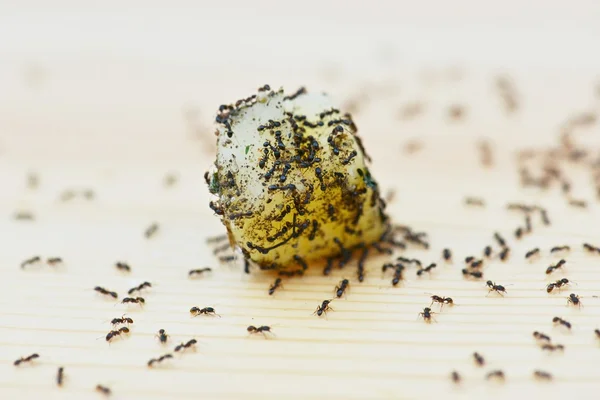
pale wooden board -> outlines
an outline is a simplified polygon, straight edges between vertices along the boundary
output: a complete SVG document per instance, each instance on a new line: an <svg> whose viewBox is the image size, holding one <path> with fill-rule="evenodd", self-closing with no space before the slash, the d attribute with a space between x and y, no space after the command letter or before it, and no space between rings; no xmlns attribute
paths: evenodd
<svg viewBox="0 0 600 400"><path fill-rule="evenodd" d="M212 398L216 399L399 398L511 397L563 398L577 392L577 398L593 398L600 388L600 344L592 332L600 326L600 292L600 260L581 251L581 242L600 243L599 210L586 171L574 165L567 169L575 194L590 201L588 210L569 208L557 187L548 191L519 188L515 151L526 146L540 147L556 144L559 124L574 112L600 109L594 90L596 58L581 60L578 71L511 59L514 69L499 63L515 77L524 105L518 114L508 119L502 112L491 81L497 69L475 63L465 66L463 80L449 83L450 70L419 52L400 46L413 62L423 56L425 69L375 58L363 68L324 56L295 69L289 66L246 66L250 72L240 73L233 64L185 56L160 43L164 60L102 54L93 60L56 51L61 40L78 49L73 40L57 35L35 47L32 37L23 38L24 54L5 44L2 48L7 61L0 68L0 80L8 90L0 98L0 206L5 218L0 223L0 398L98 398L93 389L98 382L113 388L115 399ZM394 221L428 232L432 246L430 251L411 249L402 254L439 264L433 275L418 280L411 269L405 282L394 288L379 270L388 257L370 257L366 282L356 283L354 264L327 277L321 276L322 265L315 265L303 279L284 280L284 288L271 297L266 292L274 276L255 271L249 276L242 274L241 262L220 265L204 239L224 231L207 206L209 199L202 175L213 158L210 121L217 105L245 95L262 83L294 89L301 84L327 89L341 100L364 87L370 99L355 117L366 146L374 160L372 170L384 191L397 190L388 210ZM485 267L485 277L507 285L507 296L488 295L484 282L466 282L460 273L465 255L479 255L497 230L509 239L513 251L509 262L492 261ZM548 208L552 226L545 227L534 217L534 232L517 243L511 233L523 218L504 209L507 201L537 202ZM547 254L551 245L572 244L565 272L551 277L567 277L578 284L558 294L547 295L544 269L558 258ZM96 284L118 291L122 298L128 288L146 280L153 283L144 308L126 307L94 294ZM326 319L310 314L344 276L351 279L351 288ZM182 355L163 367L149 370L145 363L191 337L199 339L198 351ZM429 302L428 292L452 297L456 304L435 315L436 323L426 325L417 315ZM109 320L126 313L135 320L130 337L106 344ZM538 329L566 346L564 354L543 353L530 335ZM400 122L395 116L399 106L419 100L427 105L424 115L411 122ZM65 266L18 268L21 260L34 255L64 257ZM59 202L63 189L92 187L98 197L93 201ZM29 87L21 78L26 62L38 62L46 76L39 87ZM493 143L494 167L481 167L476 144L485 137ZM452 102L468 105L465 122L450 123L445 112ZM209 28L177 28L177 21L190 21L183 10L168 23L177 38ZM247 325L271 325L276 336L267 340L245 334ZM214 306L222 318L191 318L187 310L193 306ZM599 125L581 132L579 138L598 152ZM11 362L35 351L42 356L35 366L14 367ZM187 280L187 270L210 265L215 272L203 279ZM502 369L508 377L504 385L482 379L492 369ZM554 383L536 382L531 375L534 369L544 369L555 375ZM574 325L571 333L552 327L551 318L562 315ZM464 207L463 198L470 194L488 201L483 209ZM13 221L12 213L21 209L35 212L35 222ZM40 188L28 190L24 181L29 170L40 174ZM54 385L56 366L65 365L67 380L62 390ZM154 336L161 327L173 336L171 345L162 347ZM402 150L407 142L418 138L424 149L409 156ZM167 172L176 172L181 180L171 188L164 188L161 181ZM119 260L127 261L134 269L130 275L119 274L112 265ZM158 234L148 241L142 231L154 220L161 225ZM485 356L489 365L482 369L475 367L470 355L476 350ZM566 306L567 293L582 295L582 309ZM20 10L8 25L14 34L29 11ZM523 254L534 246L542 248L542 257L527 263ZM78 24L107 22L90 10ZM198 106L200 116L186 123L182 110ZM454 264L441 263L441 248L454 250ZM455 368L465 380L456 388L448 377ZM49 9L36 12L38 22L51 21ZM122 31L106 42L118 48L117 39ZM201 141L189 132L197 128ZM69 14L59 7L56 16Z"/></svg>

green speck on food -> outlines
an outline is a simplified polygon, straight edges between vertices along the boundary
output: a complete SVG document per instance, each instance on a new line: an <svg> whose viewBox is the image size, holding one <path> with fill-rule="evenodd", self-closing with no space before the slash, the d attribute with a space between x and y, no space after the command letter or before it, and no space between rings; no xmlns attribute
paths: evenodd
<svg viewBox="0 0 600 400"><path fill-rule="evenodd" d="M245 154L248 154L248 152L250 148L252 145L247 145L245 148Z"/></svg>

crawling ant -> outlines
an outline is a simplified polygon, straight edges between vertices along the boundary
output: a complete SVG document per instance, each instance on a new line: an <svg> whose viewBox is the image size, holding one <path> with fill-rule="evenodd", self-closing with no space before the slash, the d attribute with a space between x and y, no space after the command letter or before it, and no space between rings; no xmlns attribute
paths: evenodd
<svg viewBox="0 0 600 400"><path fill-rule="evenodd" d="M197 344L197 340L196 339L192 339L185 343L182 343L176 346L174 350L176 352L187 349L193 347Z"/></svg>
<svg viewBox="0 0 600 400"><path fill-rule="evenodd" d="M566 245L562 246L555 246L550 249L550 253L560 252L565 251L569 251L571 250L570 246Z"/></svg>
<svg viewBox="0 0 600 400"><path fill-rule="evenodd" d="M29 265L37 263L41 261L41 257L39 256L36 256L32 257L23 261L20 265L21 269Z"/></svg>
<svg viewBox="0 0 600 400"><path fill-rule="evenodd" d="M104 288L97 286L93 289L96 291L104 295L108 295L116 299L117 297L118 299L118 295L116 292L110 291Z"/></svg>
<svg viewBox="0 0 600 400"><path fill-rule="evenodd" d="M449 297L444 297L436 295L433 295L430 297L432 300L430 307L435 303L439 303L440 305L440 309L444 307L442 306L446 304L450 305L454 305L453 299Z"/></svg>
<svg viewBox="0 0 600 400"><path fill-rule="evenodd" d="M277 288L281 287L282 278L277 278L274 283L270 286L268 293L269 295L273 295L275 292Z"/></svg>
<svg viewBox="0 0 600 400"><path fill-rule="evenodd" d="M30 362L40 357L39 354L35 353L32 354L26 357L22 357L14 362L14 366L19 366L21 363Z"/></svg>
<svg viewBox="0 0 600 400"><path fill-rule="evenodd" d="M551 374L547 372L539 370L535 370L533 374L535 378L542 380L552 380L552 378L553 378Z"/></svg>
<svg viewBox="0 0 600 400"><path fill-rule="evenodd" d="M128 292L130 295L136 292L136 291L140 291L148 287L152 287L152 284L149 282L144 282L142 283L136 287L130 289Z"/></svg>
<svg viewBox="0 0 600 400"><path fill-rule="evenodd" d="M478 352L474 352L473 355L474 360L477 365L481 367L481 366L485 365L485 360Z"/></svg>
<svg viewBox="0 0 600 400"><path fill-rule="evenodd" d="M546 209L540 209L540 215L543 223L547 226L551 224L550 220L548 216L547 211Z"/></svg>
<svg viewBox="0 0 600 400"><path fill-rule="evenodd" d="M431 323L433 316L432 318L432 314L436 314L428 307L425 307L422 312L419 313L419 316L421 316L425 322L430 323Z"/></svg>
<svg viewBox="0 0 600 400"><path fill-rule="evenodd" d="M469 267L472 268L480 268L483 264L483 260L481 259L472 261Z"/></svg>
<svg viewBox="0 0 600 400"><path fill-rule="evenodd" d="M255 334L262 333L266 338L266 334L265 333L267 332L272 334L271 329L271 327L267 326L262 326L256 327L252 325L251 325L247 327L247 330L249 334Z"/></svg>
<svg viewBox="0 0 600 400"><path fill-rule="evenodd" d="M504 238L497 232L495 232L494 235L495 240L497 241L500 247L506 247L506 242Z"/></svg>
<svg viewBox="0 0 600 400"><path fill-rule="evenodd" d="M324 267L323 271L323 275L328 276L331 272L333 265L333 258L327 258L325 267Z"/></svg>
<svg viewBox="0 0 600 400"><path fill-rule="evenodd" d="M212 269L208 267L205 268L197 269L190 270L188 273L188 277L192 278L193 277L199 276L207 272L212 272Z"/></svg>
<svg viewBox="0 0 600 400"><path fill-rule="evenodd" d="M96 387L96 391L97 391L107 396L111 395L111 389L110 389L107 387L103 386L99 384Z"/></svg>
<svg viewBox="0 0 600 400"><path fill-rule="evenodd" d="M523 234L523 229L522 227L518 227L518 229L517 227L514 233L515 237L516 238L520 240Z"/></svg>
<svg viewBox="0 0 600 400"><path fill-rule="evenodd" d="M113 330L109 332L106 336L105 340L108 342L110 342L114 337L119 336L122 334L129 334L130 332L129 328L127 327L122 327L117 330Z"/></svg>
<svg viewBox="0 0 600 400"><path fill-rule="evenodd" d="M579 296L573 293L571 293L567 299L567 305L572 304L579 307L579 308L581 307L581 303L580 298Z"/></svg>
<svg viewBox="0 0 600 400"><path fill-rule="evenodd" d="M174 355L170 354L166 354L156 359L154 358L148 361L147 365L149 366L147 367L154 367L152 366L156 363L160 363L166 359L172 359Z"/></svg>
<svg viewBox="0 0 600 400"><path fill-rule="evenodd" d="M141 297L137 297L133 298L131 297L127 297L123 299L121 303L125 304L127 303L131 303L138 304L141 306L145 304L145 299Z"/></svg>
<svg viewBox="0 0 600 400"><path fill-rule="evenodd" d="M131 270L130 266L126 263L122 262L116 262L115 267L119 270L123 272L130 272Z"/></svg>
<svg viewBox="0 0 600 400"><path fill-rule="evenodd" d="M207 315L211 315L220 317L220 315L218 315L213 307L205 307L201 309L198 307L193 307L189 310L193 317L194 316L203 315L201 314Z"/></svg>
<svg viewBox="0 0 600 400"><path fill-rule="evenodd" d="M436 268L437 265L434 262L427 267L418 269L416 273L418 275L416 276L420 276L424 273L430 273L432 269Z"/></svg>
<svg viewBox="0 0 600 400"><path fill-rule="evenodd" d="M510 248L506 247L499 253L499 257L501 261L505 261L508 257L510 253Z"/></svg>
<svg viewBox="0 0 600 400"><path fill-rule="evenodd" d="M157 223L153 223L145 230L144 235L147 239L148 239L155 235L159 228L159 226Z"/></svg>
<svg viewBox="0 0 600 400"><path fill-rule="evenodd" d="M534 338L538 340L547 342L551 342L551 338L547 335L537 331L534 331L533 334Z"/></svg>
<svg viewBox="0 0 600 400"><path fill-rule="evenodd" d="M332 299L330 300L324 300L321 305L319 305L313 314L314 315L320 316L324 314L325 316L327 313L327 311L334 311L330 306L329 304L334 300Z"/></svg>
<svg viewBox="0 0 600 400"><path fill-rule="evenodd" d="M559 317L555 317L557 316L553 317L552 321L555 325L558 324L563 326L570 330L572 326L571 323Z"/></svg>
<svg viewBox="0 0 600 400"><path fill-rule="evenodd" d="M475 261L475 257L471 256L469 256L465 258L465 262L466 264L470 264L474 259Z"/></svg>
<svg viewBox="0 0 600 400"><path fill-rule="evenodd" d="M470 271L467 269L462 269L462 273L464 277L469 278L479 279L483 278L483 273L480 271Z"/></svg>
<svg viewBox="0 0 600 400"><path fill-rule="evenodd" d="M542 345L541 348L543 350L547 350L552 352L557 351L564 351L564 346L561 344L553 345L549 343Z"/></svg>
<svg viewBox="0 0 600 400"><path fill-rule="evenodd" d="M63 262L62 258L58 257L49 257L51 258L47 258L46 263L51 266L55 266L62 263Z"/></svg>
<svg viewBox="0 0 600 400"><path fill-rule="evenodd" d="M540 249L538 248L534 248L526 253L525 256L526 259L529 259L540 253Z"/></svg>
<svg viewBox="0 0 600 400"><path fill-rule="evenodd" d="M488 296L493 290L502 296L507 292L504 286L495 284L495 283L490 280L489 279L486 283L486 285L489 287Z"/></svg>
<svg viewBox="0 0 600 400"><path fill-rule="evenodd" d="M119 318L113 318L111 322L112 325L125 324L125 323L129 324L133 324L134 323L133 319L123 316Z"/></svg>
<svg viewBox="0 0 600 400"><path fill-rule="evenodd" d="M600 329L595 329L594 332L596 336L596 338L600 339Z"/></svg>
<svg viewBox="0 0 600 400"><path fill-rule="evenodd" d="M547 268L546 270L546 274L550 274L556 270L562 267L566 262L566 260L562 259L558 261L556 265L552 265Z"/></svg>
<svg viewBox="0 0 600 400"><path fill-rule="evenodd" d="M600 253L600 247L597 247L592 245L588 243L584 243L583 246L583 248L589 252L593 252Z"/></svg>
<svg viewBox="0 0 600 400"><path fill-rule="evenodd" d="M491 257L492 253L492 247L488 245L488 246L485 247L483 252L484 256L488 258Z"/></svg>
<svg viewBox="0 0 600 400"><path fill-rule="evenodd" d="M452 254L450 249L446 248L444 249L443 250L442 255L445 261L450 262L452 258Z"/></svg>
<svg viewBox="0 0 600 400"><path fill-rule="evenodd" d="M558 280L555 282L548 284L546 288L547 293L551 293L554 289L555 288L559 289L563 286L567 285L571 282L566 278L561 278L563 279Z"/></svg>
<svg viewBox="0 0 600 400"><path fill-rule="evenodd" d="M460 383L461 379L461 377L457 371L452 371L451 376L452 381L457 384Z"/></svg>
<svg viewBox="0 0 600 400"><path fill-rule="evenodd" d="M165 329L160 329L157 334L156 336L158 337L161 344L166 344L168 340L169 336L166 332Z"/></svg>
<svg viewBox="0 0 600 400"><path fill-rule="evenodd" d="M495 370L490 372L486 375L486 379L490 379L495 378L499 379L503 381L505 380L505 376L502 370Z"/></svg>
<svg viewBox="0 0 600 400"><path fill-rule="evenodd" d="M348 287L349 285L349 280L347 279L343 279L339 284L339 285L335 287L334 291L336 292L336 297L338 298L342 297L342 296Z"/></svg>
<svg viewBox="0 0 600 400"><path fill-rule="evenodd" d="M63 368L62 366L58 368L57 375L57 384L60 388L62 386L64 378L64 366Z"/></svg>

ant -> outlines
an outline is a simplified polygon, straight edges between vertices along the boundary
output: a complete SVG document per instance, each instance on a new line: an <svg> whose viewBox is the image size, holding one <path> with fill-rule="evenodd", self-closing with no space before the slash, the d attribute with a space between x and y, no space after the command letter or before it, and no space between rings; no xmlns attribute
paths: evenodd
<svg viewBox="0 0 600 400"><path fill-rule="evenodd" d="M51 266L55 266L62 263L63 262L62 258L58 257L49 257L51 258L47 258L46 263Z"/></svg>
<svg viewBox="0 0 600 400"><path fill-rule="evenodd" d="M597 338L600 339L600 329L595 329L594 332Z"/></svg>
<svg viewBox="0 0 600 400"><path fill-rule="evenodd" d="M571 282L566 278L562 278L562 279L556 281L556 282L548 284L546 288L547 293L548 293L552 292L554 288L556 288L560 289L562 286L567 285Z"/></svg>
<svg viewBox="0 0 600 400"><path fill-rule="evenodd" d="M421 316L425 322L430 323L431 323L433 316L432 318L432 314L436 314L428 307L425 307L422 312L419 313L419 316Z"/></svg>
<svg viewBox="0 0 600 400"><path fill-rule="evenodd" d="M324 300L321 305L319 305L313 314L314 315L320 316L324 314L325 316L327 313L327 311L335 311L331 308L329 304L334 300L332 299L330 300Z"/></svg>
<svg viewBox="0 0 600 400"><path fill-rule="evenodd" d="M208 272L212 272L212 269L208 267L204 267L206 268L196 269L190 270L188 273L188 277L192 278L193 277L202 275L204 273Z"/></svg>
<svg viewBox="0 0 600 400"><path fill-rule="evenodd" d="M176 352L190 348L196 345L197 344L197 340L196 339L192 339L185 343L182 343L176 346L174 350Z"/></svg>
<svg viewBox="0 0 600 400"><path fill-rule="evenodd" d="M510 253L510 248L506 247L499 253L499 257L501 261L505 261L508 257Z"/></svg>
<svg viewBox="0 0 600 400"><path fill-rule="evenodd" d="M343 279L339 284L339 285L335 287L336 296L339 298L342 296L348 287L349 285L349 280L347 279Z"/></svg>
<svg viewBox="0 0 600 400"><path fill-rule="evenodd" d="M133 319L129 318L130 317L125 317L125 315L121 316L123 317L117 318L113 318L111 322L112 325L125 324L125 323L129 324L133 324L134 323Z"/></svg>
<svg viewBox="0 0 600 400"><path fill-rule="evenodd" d="M550 225L551 223L547 213L547 210L545 209L540 209L540 215L543 222L546 226Z"/></svg>
<svg viewBox="0 0 600 400"><path fill-rule="evenodd" d="M443 250L442 255L445 261L450 262L452 258L452 254L450 249L446 248L444 249Z"/></svg>
<svg viewBox="0 0 600 400"><path fill-rule="evenodd" d="M483 265L483 261L481 258L480 260L476 260L471 262L470 267L471 268L479 268Z"/></svg>
<svg viewBox="0 0 600 400"><path fill-rule="evenodd" d="M564 351L564 346L561 344L553 345L548 343L541 346L542 351L543 350L556 351Z"/></svg>
<svg viewBox="0 0 600 400"><path fill-rule="evenodd" d="M561 268L566 262L566 260L562 259L558 261L556 265L552 265L550 266L546 269L546 274L551 274L555 270Z"/></svg>
<svg viewBox="0 0 600 400"><path fill-rule="evenodd" d="M483 278L483 273L480 271L470 271L467 269L462 269L462 272L463 276L477 279Z"/></svg>
<svg viewBox="0 0 600 400"><path fill-rule="evenodd" d="M492 254L492 247L488 245L488 246L485 247L483 252L485 257L489 258Z"/></svg>
<svg viewBox="0 0 600 400"><path fill-rule="evenodd" d="M57 384L59 387L62 386L64 378L64 366L63 368L62 366L58 368L57 375Z"/></svg>
<svg viewBox="0 0 600 400"><path fill-rule="evenodd" d="M139 304L141 307L144 303L145 305L145 299L141 297L131 298L133 297L127 297L123 299L121 303L125 304L126 303L132 303Z"/></svg>
<svg viewBox="0 0 600 400"><path fill-rule="evenodd" d="M128 292L130 295L136 292L136 291L140 291L148 287L152 287L152 284L148 282L144 282L142 283L136 287L130 289Z"/></svg>
<svg viewBox="0 0 600 400"><path fill-rule="evenodd" d="M118 295L116 292L110 291L104 288L97 286L93 289L96 291L102 294L111 296L112 297L116 299L117 297L118 299Z"/></svg>
<svg viewBox="0 0 600 400"><path fill-rule="evenodd" d="M581 307L581 303L580 298L579 296L573 293L571 293L567 299L567 305L572 304L578 306L579 308Z"/></svg>
<svg viewBox="0 0 600 400"><path fill-rule="evenodd" d="M531 250L527 252L526 251L525 258L528 259L529 259L540 253L540 249L539 248L535 248Z"/></svg>
<svg viewBox="0 0 600 400"><path fill-rule="evenodd" d="M550 373L543 371L539 370L535 370L533 374L535 378L542 380L552 380L552 376Z"/></svg>
<svg viewBox="0 0 600 400"><path fill-rule="evenodd" d="M14 362L13 364L18 367L21 363L30 362L40 357L39 354L35 353L32 354L26 357L22 357Z"/></svg>
<svg viewBox="0 0 600 400"><path fill-rule="evenodd" d="M592 245L588 243L584 243L583 246L584 249L590 252L595 252L600 253L600 247L597 247Z"/></svg>
<svg viewBox="0 0 600 400"><path fill-rule="evenodd" d="M478 206L482 207L486 205L485 204L484 200L480 198L470 197L466 197L465 200L465 205Z"/></svg>
<svg viewBox="0 0 600 400"><path fill-rule="evenodd" d="M113 338L122 334L129 334L130 332L129 328L127 327L122 327L118 330L114 330L109 332L106 336L105 340L108 342L110 342L112 338Z"/></svg>
<svg viewBox="0 0 600 400"><path fill-rule="evenodd" d="M570 246L566 245L562 246L555 246L550 249L550 253L560 252L565 251L569 251L571 250Z"/></svg>
<svg viewBox="0 0 600 400"><path fill-rule="evenodd" d="M554 324L559 324L565 327L570 330L572 326L571 323L559 317L554 316L552 320Z"/></svg>
<svg viewBox="0 0 600 400"><path fill-rule="evenodd" d="M451 376L452 381L457 384L461 381L461 377L457 371L452 371Z"/></svg>
<svg viewBox="0 0 600 400"><path fill-rule="evenodd" d="M486 379L490 379L495 378L499 379L503 381L505 380L505 376L502 370L495 370L490 372L486 375Z"/></svg>
<svg viewBox="0 0 600 400"><path fill-rule="evenodd" d="M475 363L480 367L485 365L485 360L478 352L474 352L473 355Z"/></svg>
<svg viewBox="0 0 600 400"><path fill-rule="evenodd" d="M494 235L495 240L497 241L500 247L506 247L506 242L504 238L497 232L495 232Z"/></svg>
<svg viewBox="0 0 600 400"><path fill-rule="evenodd" d="M443 297L436 295L432 295L431 297L432 301L430 305L430 308L433 303L439 303L440 305L440 311L444 304L454 305L453 299L449 297Z"/></svg>
<svg viewBox="0 0 600 400"><path fill-rule="evenodd" d="M164 329L160 329L157 334L156 336L157 336L162 344L166 344L169 336Z"/></svg>
<svg viewBox="0 0 600 400"><path fill-rule="evenodd" d="M96 391L97 391L107 396L111 395L111 389L110 389L107 387L103 386L99 384L96 387Z"/></svg>
<svg viewBox="0 0 600 400"><path fill-rule="evenodd" d="M130 267L127 263L121 262L116 262L115 267L119 270L125 272L131 272L131 268Z"/></svg>
<svg viewBox="0 0 600 400"><path fill-rule="evenodd" d="M166 354L162 356L161 356L157 359L154 358L148 361L147 365L149 366L147 367L154 367L152 366L156 363L161 363L163 360L168 359L172 359L174 355L170 354Z"/></svg>
<svg viewBox="0 0 600 400"><path fill-rule="evenodd" d="M418 269L416 273L418 275L416 276L420 276L424 273L430 273L432 269L436 268L437 265L434 262L427 267Z"/></svg>
<svg viewBox="0 0 600 400"><path fill-rule="evenodd" d="M465 263L468 264L469 264L476 258L472 256L469 256L465 258Z"/></svg>
<svg viewBox="0 0 600 400"><path fill-rule="evenodd" d="M220 315L216 314L215 309L212 307L205 307L201 309L198 307L191 307L190 312L193 316L197 316L202 314L207 315L211 315L220 317Z"/></svg>
<svg viewBox="0 0 600 400"><path fill-rule="evenodd" d="M21 268L23 269L25 266L40 262L41 261L41 257L37 256L33 256L35 257L32 257L23 261L20 265Z"/></svg>
<svg viewBox="0 0 600 400"><path fill-rule="evenodd" d="M273 295L275 292L277 288L281 287L282 278L276 278L275 282L270 286L268 293L269 295Z"/></svg>
<svg viewBox="0 0 600 400"><path fill-rule="evenodd" d="M490 288L488 292L488 296L493 290L502 296L507 292L504 286L495 284L495 283L490 280L489 279L486 283L486 285Z"/></svg>
<svg viewBox="0 0 600 400"><path fill-rule="evenodd" d="M537 331L534 331L533 334L534 338L538 340L547 342L551 342L551 338L547 335Z"/></svg>
<svg viewBox="0 0 600 400"><path fill-rule="evenodd" d="M251 325L247 327L247 331L251 334L256 334L261 333L266 337L265 333L267 332L272 334L271 329L271 327L267 326L262 326L256 327Z"/></svg>

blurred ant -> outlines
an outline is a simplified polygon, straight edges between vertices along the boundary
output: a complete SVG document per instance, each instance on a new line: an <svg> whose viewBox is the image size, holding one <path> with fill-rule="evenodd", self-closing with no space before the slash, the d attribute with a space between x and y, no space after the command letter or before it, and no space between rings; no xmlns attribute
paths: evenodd
<svg viewBox="0 0 600 400"><path fill-rule="evenodd" d="M336 293L336 297L338 298L342 297L342 296L348 287L349 285L349 280L347 279L343 279L339 284L339 285L334 288L334 290Z"/></svg>
<svg viewBox="0 0 600 400"><path fill-rule="evenodd" d="M179 352L179 351L194 347L197 343L197 341L196 339L192 339L185 343L182 343L176 346L174 350L175 352Z"/></svg>
<svg viewBox="0 0 600 400"><path fill-rule="evenodd" d="M539 370L535 370L537 371L534 371L534 377L541 380L552 380L552 376L550 373L543 371Z"/></svg>
<svg viewBox="0 0 600 400"><path fill-rule="evenodd" d="M149 366L147 367L154 367L152 366L156 363L160 363L166 359L172 359L174 355L170 354L165 354L165 355L158 357L160 358L154 359L154 358L148 361L147 365Z"/></svg>
<svg viewBox="0 0 600 400"><path fill-rule="evenodd" d="M551 342L551 338L547 335L537 331L534 331L533 334L534 338L538 340L547 342Z"/></svg>
<svg viewBox="0 0 600 400"><path fill-rule="evenodd" d="M481 366L485 365L485 360L478 352L474 352L473 354L474 360L477 365L481 367Z"/></svg>
<svg viewBox="0 0 600 400"><path fill-rule="evenodd" d="M558 261L557 264L549 266L546 270L546 274L550 274L556 270L562 267L566 262L566 260L562 259Z"/></svg>
<svg viewBox="0 0 600 400"><path fill-rule="evenodd" d="M96 387L96 391L97 391L107 396L111 395L111 389L110 389L107 387L103 386L99 384Z"/></svg>
<svg viewBox="0 0 600 400"><path fill-rule="evenodd" d="M563 326L570 330L572 326L571 323L559 317L553 317L552 321L553 321L554 324L558 324Z"/></svg>
<svg viewBox="0 0 600 400"><path fill-rule="evenodd" d="M495 370L490 372L486 375L486 379L490 380L488 379L496 378L503 381L505 380L505 376L502 370Z"/></svg>
<svg viewBox="0 0 600 400"><path fill-rule="evenodd" d="M276 278L275 282L270 286L268 293L269 295L273 295L275 292L277 288L281 287L282 278Z"/></svg>
<svg viewBox="0 0 600 400"><path fill-rule="evenodd" d="M124 304L129 303L138 304L142 307L145 303L145 299L141 297L131 298L133 297L127 297L123 299L121 303Z"/></svg>
<svg viewBox="0 0 600 400"><path fill-rule="evenodd" d="M193 278L191 277L199 276L203 274L208 272L212 272L212 269L208 267L205 268L197 269L190 270L188 273L188 277Z"/></svg>
<svg viewBox="0 0 600 400"><path fill-rule="evenodd" d="M21 363L30 362L40 357L39 354L35 353L32 354L26 357L22 357L14 362L13 364L18 367Z"/></svg>

